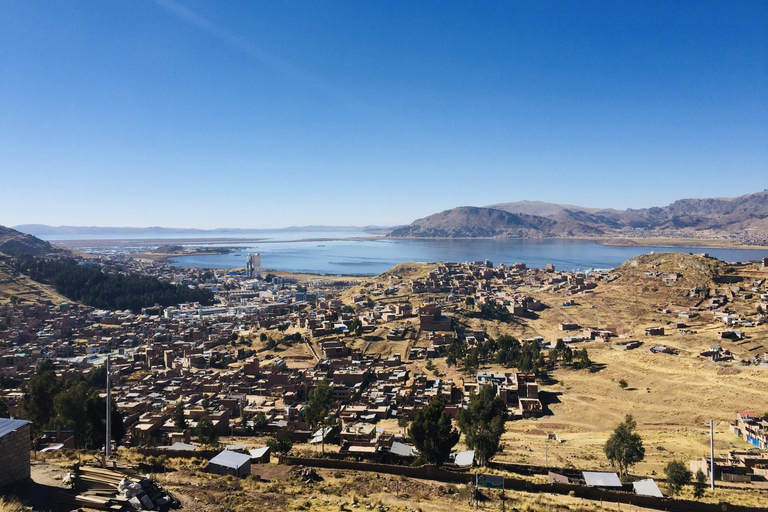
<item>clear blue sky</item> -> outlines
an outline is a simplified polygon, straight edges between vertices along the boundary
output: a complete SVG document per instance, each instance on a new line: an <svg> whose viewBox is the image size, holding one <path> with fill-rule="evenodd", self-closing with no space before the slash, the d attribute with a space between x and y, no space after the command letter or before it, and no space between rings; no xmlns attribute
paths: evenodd
<svg viewBox="0 0 768 512"><path fill-rule="evenodd" d="M665 205L679 198L735 196L768 189L768 1L628 1L396 2L218 1L146 0L65 2L6 0L0 2L0 224L201 227L277 227L313 224L398 224L458 205L481 205L527 199L624 209Z"/></svg>

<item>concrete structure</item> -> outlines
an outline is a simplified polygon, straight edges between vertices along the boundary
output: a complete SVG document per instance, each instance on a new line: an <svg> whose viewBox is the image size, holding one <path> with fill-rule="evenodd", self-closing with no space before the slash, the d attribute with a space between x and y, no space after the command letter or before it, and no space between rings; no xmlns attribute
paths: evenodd
<svg viewBox="0 0 768 512"><path fill-rule="evenodd" d="M0 491L14 485L27 481L30 477L30 422L26 420L0 418L0 469Z"/></svg>
<svg viewBox="0 0 768 512"><path fill-rule="evenodd" d="M248 253L248 259L246 265L246 273L249 278L261 278L261 258L259 253Z"/></svg>

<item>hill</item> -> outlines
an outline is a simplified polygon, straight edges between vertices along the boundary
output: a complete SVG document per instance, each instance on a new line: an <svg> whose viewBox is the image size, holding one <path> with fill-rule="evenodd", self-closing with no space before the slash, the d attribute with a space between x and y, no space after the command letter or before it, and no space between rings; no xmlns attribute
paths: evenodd
<svg viewBox="0 0 768 512"><path fill-rule="evenodd" d="M470 207L460 207L444 211L418 220L409 225L398 228L391 232L391 236L402 237L466 238L487 237L508 237L535 238L547 236L555 223L542 217L522 214L513 214L505 211L488 208Z"/></svg>
<svg viewBox="0 0 768 512"><path fill-rule="evenodd" d="M70 300L65 297L57 293L51 286L39 283L13 269L8 262L8 257L0 255L0 306L11 303L28 304L57 303Z"/></svg>
<svg viewBox="0 0 768 512"><path fill-rule="evenodd" d="M667 206L642 209L628 209L624 211L531 201L495 204L484 208L460 207L416 220L411 224L393 231L390 236L409 237L524 237L528 238L551 237L589 237L612 238L616 237L725 238L739 239L743 242L756 245L768 245L768 189L761 192L733 198L681 199ZM493 211L503 212L511 216L495 215Z"/></svg>
<svg viewBox="0 0 768 512"><path fill-rule="evenodd" d="M53 246L48 242L39 239L31 235L23 233L11 228L0 226L0 252L13 256L24 254L30 254L36 256L43 256L49 254L58 253L62 250Z"/></svg>

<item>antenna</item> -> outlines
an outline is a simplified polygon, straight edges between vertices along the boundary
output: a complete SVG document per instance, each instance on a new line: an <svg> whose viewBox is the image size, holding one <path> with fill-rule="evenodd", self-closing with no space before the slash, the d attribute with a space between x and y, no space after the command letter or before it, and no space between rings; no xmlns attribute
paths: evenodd
<svg viewBox="0 0 768 512"><path fill-rule="evenodd" d="M110 378L110 355L107 355L106 364L106 395L107 393L106 402L106 436L105 455L108 460L111 456L111 401Z"/></svg>
<svg viewBox="0 0 768 512"><path fill-rule="evenodd" d="M711 417L710 422L710 447L711 469L711 489L714 490L715 486L715 470L714 447L714 442L713 435L714 421Z"/></svg>

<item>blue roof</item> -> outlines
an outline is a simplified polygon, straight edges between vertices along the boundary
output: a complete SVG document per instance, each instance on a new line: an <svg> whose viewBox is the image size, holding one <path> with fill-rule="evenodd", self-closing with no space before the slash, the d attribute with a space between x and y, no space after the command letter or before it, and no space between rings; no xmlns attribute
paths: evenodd
<svg viewBox="0 0 768 512"><path fill-rule="evenodd" d="M229 468L236 469L251 461L251 454L244 454L228 450L224 450L209 461L209 464L213 464Z"/></svg>
<svg viewBox="0 0 768 512"><path fill-rule="evenodd" d="M26 420L12 419L4 418L0 418L0 437L2 437L9 433L14 431L30 423L30 421Z"/></svg>

